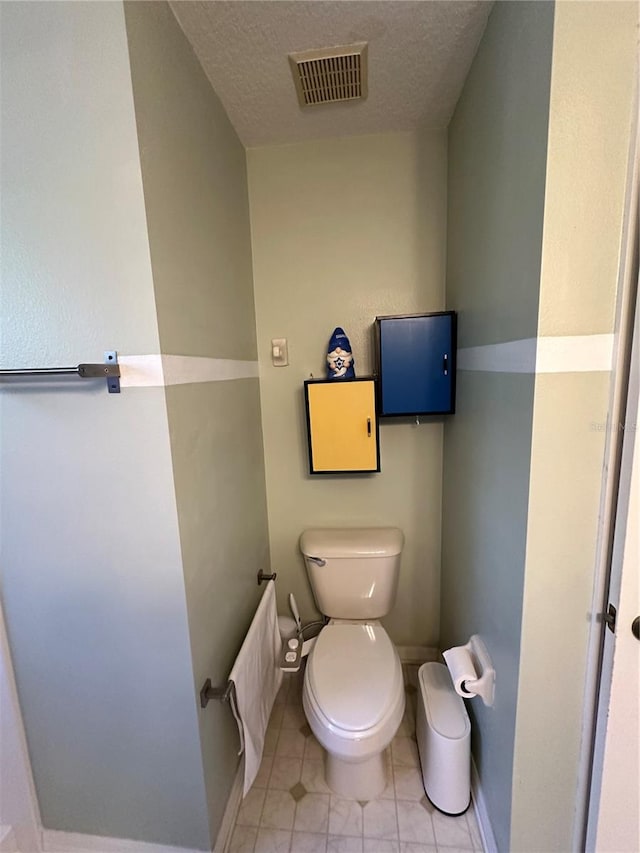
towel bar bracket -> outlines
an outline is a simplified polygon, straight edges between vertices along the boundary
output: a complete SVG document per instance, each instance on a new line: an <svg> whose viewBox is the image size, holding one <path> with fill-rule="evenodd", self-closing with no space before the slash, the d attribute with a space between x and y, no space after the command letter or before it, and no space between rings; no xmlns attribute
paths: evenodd
<svg viewBox="0 0 640 853"><path fill-rule="evenodd" d="M215 688L212 686L211 679L207 678L200 692L200 706L205 709L211 699L217 699L223 702L229 702L233 688L233 682L229 680L224 687Z"/></svg>
<svg viewBox="0 0 640 853"><path fill-rule="evenodd" d="M257 574L257 582L259 586L266 581L275 581L278 573L266 574L260 569Z"/></svg>
<svg viewBox="0 0 640 853"><path fill-rule="evenodd" d="M105 365L112 365L116 366L115 370L113 375L107 374L107 383L108 393L120 393L120 370L118 366L117 351L106 351L104 354L104 359ZM105 368L105 374L107 371Z"/></svg>

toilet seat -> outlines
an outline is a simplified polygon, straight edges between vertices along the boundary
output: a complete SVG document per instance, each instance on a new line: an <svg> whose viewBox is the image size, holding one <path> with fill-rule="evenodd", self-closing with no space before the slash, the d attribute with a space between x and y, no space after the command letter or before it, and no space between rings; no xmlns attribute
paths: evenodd
<svg viewBox="0 0 640 853"><path fill-rule="evenodd" d="M322 630L308 661L305 677L305 691L315 717L333 734L345 739L361 741L382 733L397 716L399 707L404 708L404 695L401 665L396 651L384 628L376 622L332 622Z"/></svg>

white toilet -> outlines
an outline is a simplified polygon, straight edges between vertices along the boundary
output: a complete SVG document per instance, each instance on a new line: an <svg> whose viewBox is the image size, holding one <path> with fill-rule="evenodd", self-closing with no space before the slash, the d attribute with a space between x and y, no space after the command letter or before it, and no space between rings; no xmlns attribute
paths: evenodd
<svg viewBox="0 0 640 853"><path fill-rule="evenodd" d="M387 785L384 753L397 731L404 713L405 698L401 663L395 647L378 620L389 612L395 600L404 536L398 528L359 528L355 529L310 529L301 534L300 545L317 605L330 620L322 630L308 658L303 686L303 707L312 732L327 752L326 782L340 796L363 801L377 798Z"/></svg>

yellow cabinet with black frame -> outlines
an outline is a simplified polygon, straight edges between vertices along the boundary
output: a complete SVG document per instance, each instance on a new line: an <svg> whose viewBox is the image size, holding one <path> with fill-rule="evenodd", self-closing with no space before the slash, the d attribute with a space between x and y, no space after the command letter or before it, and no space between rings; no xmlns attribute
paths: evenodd
<svg viewBox="0 0 640 853"><path fill-rule="evenodd" d="M369 377L344 380L308 380L304 383L309 449L310 474L355 473L380 472L379 439L376 405L375 380Z"/></svg>

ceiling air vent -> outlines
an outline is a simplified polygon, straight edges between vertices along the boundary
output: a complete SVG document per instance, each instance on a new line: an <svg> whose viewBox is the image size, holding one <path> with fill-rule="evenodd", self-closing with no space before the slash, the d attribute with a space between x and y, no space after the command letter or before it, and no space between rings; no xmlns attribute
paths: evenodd
<svg viewBox="0 0 640 853"><path fill-rule="evenodd" d="M300 105L307 106L367 98L367 43L363 42L349 45L323 49L308 50L289 54L289 58Z"/></svg>

